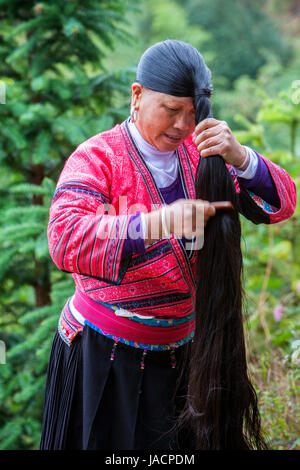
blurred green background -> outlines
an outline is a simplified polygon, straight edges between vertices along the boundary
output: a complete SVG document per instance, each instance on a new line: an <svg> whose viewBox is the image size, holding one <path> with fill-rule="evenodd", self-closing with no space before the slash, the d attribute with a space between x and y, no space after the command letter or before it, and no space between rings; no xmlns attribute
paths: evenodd
<svg viewBox="0 0 300 470"><path fill-rule="evenodd" d="M299 125L300 115L300 6L297 0L226 0L137 0L55 0L48 2L0 0L0 338L2 349L0 369L0 449L38 449L40 435L46 371L52 341L61 309L74 290L73 277L58 270L50 259L46 235L49 209L57 180L67 158L81 142L123 120L129 115L131 84L134 80L136 66L143 51L155 42L169 38L187 41L199 49L212 72L214 91L212 98L214 118L227 121L240 143L250 146L288 171L300 190L300 159ZM273 449L300 449L299 397L300 331L300 247L299 204L292 219L270 226L254 225L242 218L242 247L244 255L245 312L249 366L259 398L263 426Z"/></svg>

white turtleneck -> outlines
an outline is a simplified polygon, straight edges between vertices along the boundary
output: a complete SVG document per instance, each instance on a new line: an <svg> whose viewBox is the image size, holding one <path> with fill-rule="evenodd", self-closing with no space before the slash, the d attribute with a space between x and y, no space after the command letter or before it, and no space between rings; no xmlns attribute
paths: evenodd
<svg viewBox="0 0 300 470"><path fill-rule="evenodd" d="M178 160L175 151L160 151L147 142L141 135L136 126L130 120L128 123L129 129L137 147L142 155L155 180L156 183L159 188L163 188L172 184L176 179L178 175Z"/></svg>

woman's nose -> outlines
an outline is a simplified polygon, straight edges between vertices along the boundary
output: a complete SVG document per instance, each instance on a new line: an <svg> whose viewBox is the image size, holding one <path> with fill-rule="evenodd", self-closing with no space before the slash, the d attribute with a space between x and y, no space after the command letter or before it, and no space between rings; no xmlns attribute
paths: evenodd
<svg viewBox="0 0 300 470"><path fill-rule="evenodd" d="M191 120L191 116L183 115L178 115L175 120L174 125L173 127L178 129L182 131L182 132L186 132L191 126L192 124Z"/></svg>

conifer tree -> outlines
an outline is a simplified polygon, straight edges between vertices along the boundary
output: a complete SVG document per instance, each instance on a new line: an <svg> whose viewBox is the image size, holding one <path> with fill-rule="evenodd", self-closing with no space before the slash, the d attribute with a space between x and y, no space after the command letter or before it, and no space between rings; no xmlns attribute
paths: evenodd
<svg viewBox="0 0 300 470"><path fill-rule="evenodd" d="M0 339L6 344L6 364L0 365L0 449L33 449L38 447L45 387L45 376L53 334L56 328L61 308L74 289L72 276L57 270L50 258L46 233L50 206L56 183L65 161L79 144L91 136L111 127L114 123L126 117L125 110L118 106L117 98L128 91L130 68L111 73L104 68L105 54L120 41L129 41L130 37L125 28L127 11L136 7L134 1L110 0L55 0L48 2L13 0L9 2L0 0L0 83L5 85L5 102L0 104L0 332Z"/></svg>
<svg viewBox="0 0 300 470"><path fill-rule="evenodd" d="M264 10L266 2L258 0L212 0L177 0L185 9L188 13L188 17L191 25L201 27L204 32L210 35L205 45L206 50L209 50L213 57L208 59L208 65L212 68L215 78L226 77L226 88L232 88L235 80L242 75L248 75L254 79L260 67L264 65L270 56L277 57L285 66L291 58L291 48L283 39L273 19ZM205 57L205 48L202 52Z"/></svg>

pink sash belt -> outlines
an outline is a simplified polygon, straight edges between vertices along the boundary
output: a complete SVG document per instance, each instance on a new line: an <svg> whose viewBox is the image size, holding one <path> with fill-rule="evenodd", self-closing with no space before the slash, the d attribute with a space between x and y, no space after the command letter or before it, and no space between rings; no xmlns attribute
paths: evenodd
<svg viewBox="0 0 300 470"><path fill-rule="evenodd" d="M136 321L117 315L115 310L99 303L89 297L77 288L73 300L73 304L77 311L81 314L85 321L85 324L90 324L111 335L114 335L130 341L149 344L169 344L184 339L192 333L195 327L195 320L193 319L179 325L163 327L150 325Z"/></svg>

